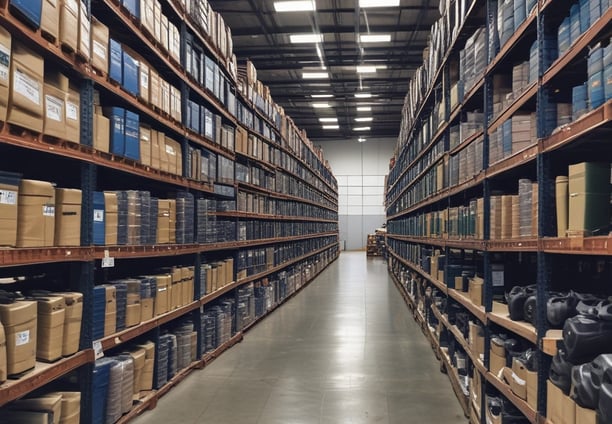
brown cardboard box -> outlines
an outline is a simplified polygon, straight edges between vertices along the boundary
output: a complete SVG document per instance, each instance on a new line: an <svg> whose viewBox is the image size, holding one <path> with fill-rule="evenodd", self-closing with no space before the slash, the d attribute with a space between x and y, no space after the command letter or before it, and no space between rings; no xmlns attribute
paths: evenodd
<svg viewBox="0 0 612 424"><path fill-rule="evenodd" d="M170 292L172 283L172 276L169 274L162 274L157 276L157 291L155 301L155 315L158 316L167 313L169 310L169 303L171 299L169 297Z"/></svg>
<svg viewBox="0 0 612 424"><path fill-rule="evenodd" d="M7 373L9 375L18 374L34 367L36 362L37 326L37 303L33 301L19 301L11 304L0 304L0 321L4 327L6 339Z"/></svg>
<svg viewBox="0 0 612 424"><path fill-rule="evenodd" d="M105 206L105 245L109 246L113 246L117 244L118 232L118 201L116 193L108 192L104 192Z"/></svg>
<svg viewBox="0 0 612 424"><path fill-rule="evenodd" d="M140 9L141 17L140 15L142 25L145 27L149 34L155 36L155 4L156 0L153 1L149 0L140 0Z"/></svg>
<svg viewBox="0 0 612 424"><path fill-rule="evenodd" d="M534 182L532 185L532 220L531 237L538 237L538 220L539 200L538 202L539 195L538 182Z"/></svg>
<svg viewBox="0 0 612 424"><path fill-rule="evenodd" d="M58 424L78 424L80 420L80 406L81 396L80 392L54 392L46 394L50 396L61 395L61 419Z"/></svg>
<svg viewBox="0 0 612 424"><path fill-rule="evenodd" d="M66 140L76 143L80 143L80 95L78 89L71 84L66 97Z"/></svg>
<svg viewBox="0 0 612 424"><path fill-rule="evenodd" d="M102 113L95 112L93 122L93 147L97 150L108 153L110 150L110 123L109 119L105 117Z"/></svg>
<svg viewBox="0 0 612 424"><path fill-rule="evenodd" d="M167 16L163 14L161 16L161 29L160 40L159 40L163 48L167 51L169 50L169 30L168 26L169 22Z"/></svg>
<svg viewBox="0 0 612 424"><path fill-rule="evenodd" d="M170 198L169 203L170 216L169 227L169 243L174 244L176 243L176 200Z"/></svg>
<svg viewBox="0 0 612 424"><path fill-rule="evenodd" d="M160 90L161 110L167 114L170 114L170 86L167 81L160 77L159 82Z"/></svg>
<svg viewBox="0 0 612 424"><path fill-rule="evenodd" d="M520 238L520 212L519 214L520 209L519 196L517 195L513 195L511 200L512 202L512 238Z"/></svg>
<svg viewBox="0 0 612 424"><path fill-rule="evenodd" d="M158 73L153 69L155 68L150 68L150 103L159 109L161 109L161 97L160 78Z"/></svg>
<svg viewBox="0 0 612 424"><path fill-rule="evenodd" d="M44 89L44 105L43 134L62 139L65 139L66 135L65 108L66 93L45 78Z"/></svg>
<svg viewBox="0 0 612 424"><path fill-rule="evenodd" d="M157 234L157 244L166 244L170 242L169 235L169 231L171 219L170 215L171 211L170 199L158 199L158 211Z"/></svg>
<svg viewBox="0 0 612 424"><path fill-rule="evenodd" d="M562 406L561 410L562 418L561 424L575 424L576 414L576 404L574 400L567 396L563 394L562 397Z"/></svg>
<svg viewBox="0 0 612 424"><path fill-rule="evenodd" d="M6 178L2 178L0 181L0 246L6 246L15 247L17 240L18 199L19 184L17 178L10 177Z"/></svg>
<svg viewBox="0 0 612 424"><path fill-rule="evenodd" d="M7 366L6 345L6 337L3 326L0 322L0 384L7 380Z"/></svg>
<svg viewBox="0 0 612 424"><path fill-rule="evenodd" d="M537 394L538 396L537 389L538 379L537 372L527 371L527 376L526 380L527 382L527 401L529 405L533 410L537 410Z"/></svg>
<svg viewBox="0 0 612 424"><path fill-rule="evenodd" d="M40 24L42 32L50 36L51 39L56 40L59 35L59 18L60 12L59 8L60 6L58 0L42 0L41 19L41 24Z"/></svg>
<svg viewBox="0 0 612 424"><path fill-rule="evenodd" d="M152 319L154 315L154 298L143 298L140 302L141 310L141 314L140 321L143 322L147 321Z"/></svg>
<svg viewBox="0 0 612 424"><path fill-rule="evenodd" d="M180 155L180 145L176 142L168 137L165 137L164 151L161 156L167 163L167 167L166 171L173 174L178 174L177 169L178 162L177 160L177 156Z"/></svg>
<svg viewBox="0 0 612 424"><path fill-rule="evenodd" d="M169 158L168 155L167 142L168 138L162 133L158 133L159 153L159 170L166 172L170 172Z"/></svg>
<svg viewBox="0 0 612 424"><path fill-rule="evenodd" d="M90 22L85 3L81 0L79 10L79 20L78 43L78 51L81 56L88 60L90 59L91 31Z"/></svg>
<svg viewBox="0 0 612 424"><path fill-rule="evenodd" d="M141 391L147 391L152 390L153 386L153 375L155 359L145 359L145 365L141 377L139 386Z"/></svg>
<svg viewBox="0 0 612 424"><path fill-rule="evenodd" d="M62 354L64 356L68 356L76 353L79 349L82 317L83 313L83 294L76 292L64 292L62 293L54 293L54 295L63 297L66 305L63 337Z"/></svg>
<svg viewBox="0 0 612 424"><path fill-rule="evenodd" d="M547 418L555 424L563 424L563 399L564 395L560 388L556 387L549 379L547 382Z"/></svg>
<svg viewBox="0 0 612 424"><path fill-rule="evenodd" d="M475 277L469 280L469 295L472 302L476 305L483 306L483 291L484 279L477 277Z"/></svg>
<svg viewBox="0 0 612 424"><path fill-rule="evenodd" d="M505 367L506 363L506 361L505 356L500 356L491 351L490 354L490 369L491 373L497 376L501 370Z"/></svg>
<svg viewBox="0 0 612 424"><path fill-rule="evenodd" d="M140 160L143 165L151 166L151 128L146 125L141 125L139 133L140 135Z"/></svg>
<svg viewBox="0 0 612 424"><path fill-rule="evenodd" d="M437 278L439 262L439 255L435 254L434 255L430 257L430 275L434 277L435 278Z"/></svg>
<svg viewBox="0 0 612 424"><path fill-rule="evenodd" d="M160 155L160 144L159 139L164 140L165 136L164 133L160 133L154 130L151 130L151 167L155 169L160 170L161 168Z"/></svg>
<svg viewBox="0 0 612 424"><path fill-rule="evenodd" d="M162 15L161 4L158 0L154 0L154 35L156 39L160 42L162 37L161 33L162 29Z"/></svg>
<svg viewBox="0 0 612 424"><path fill-rule="evenodd" d="M3 27L0 27L0 121L6 121L7 111L9 103L9 90L11 82L11 55L12 57L11 48L12 41L11 38L11 33Z"/></svg>
<svg viewBox="0 0 612 424"><path fill-rule="evenodd" d="M47 182L32 180L22 180L19 191L18 204L17 243L17 247L39 247L52 246L54 241L55 219L55 191L51 183Z"/></svg>
<svg viewBox="0 0 612 424"><path fill-rule="evenodd" d="M106 290L106 298L105 317L104 336L106 337L111 335L116 332L116 311L117 313L116 304L116 287L109 284L104 286Z"/></svg>
<svg viewBox="0 0 612 424"><path fill-rule="evenodd" d="M66 306L64 298L60 296L49 296L49 297L37 299L38 334L37 343L37 351L36 356L38 360L50 362L57 360L62 356L62 352Z"/></svg>
<svg viewBox="0 0 612 424"><path fill-rule="evenodd" d="M43 96L44 62L42 57L20 43L16 41L13 44L11 67L11 80L7 116L7 121L40 133L43 131Z"/></svg>
<svg viewBox="0 0 612 424"><path fill-rule="evenodd" d="M473 351L477 356L484 355L485 347L485 340L483 327L479 325L471 322L469 324L469 339L470 345Z"/></svg>
<svg viewBox="0 0 612 424"><path fill-rule="evenodd" d="M181 105L181 94L179 90L174 86L170 86L170 99L171 97L170 106L170 116L178 122L182 122Z"/></svg>
<svg viewBox="0 0 612 424"><path fill-rule="evenodd" d="M151 67L143 58L138 55L135 56L138 58L139 64L139 97L143 99L146 103L150 103L150 71Z"/></svg>
<svg viewBox="0 0 612 424"><path fill-rule="evenodd" d="M502 239L508 239L512 238L512 195L506 195L502 197L502 202L501 219L502 223L501 236Z"/></svg>
<svg viewBox="0 0 612 424"><path fill-rule="evenodd" d="M171 308L172 310L176 309L181 306L182 306L182 282L173 280L171 288Z"/></svg>
<svg viewBox="0 0 612 424"><path fill-rule="evenodd" d="M126 308L126 327L131 327L140 324L141 312L140 300L138 303L128 304Z"/></svg>
<svg viewBox="0 0 612 424"><path fill-rule="evenodd" d="M15 411L42 412L50 414L50 422L54 423L57 422L61 422L62 405L61 404L62 396L58 394L48 394L41 397L17 400L9 404L8 408Z"/></svg>
<svg viewBox="0 0 612 424"><path fill-rule="evenodd" d="M597 424L597 413L595 410L583 408L576 404L575 424Z"/></svg>
<svg viewBox="0 0 612 424"><path fill-rule="evenodd" d="M81 190L73 189L55 189L55 196L56 201L55 208L55 229L54 246L80 246L81 218L82 194Z"/></svg>
<svg viewBox="0 0 612 424"><path fill-rule="evenodd" d="M480 406L480 401L482 386L481 373L476 370L474 370L473 378L470 379L470 395L473 403Z"/></svg>
<svg viewBox="0 0 612 424"><path fill-rule="evenodd" d="M523 364L522 364L514 358L512 368L510 371L510 376L509 381L512 392L518 397L524 400L527 400L527 391L526 370ZM522 376L526 378L522 378Z"/></svg>
<svg viewBox="0 0 612 424"><path fill-rule="evenodd" d="M63 45L72 51L77 51L78 45L79 15L79 0L60 0L61 4L60 13L60 25L59 38L62 45Z"/></svg>
<svg viewBox="0 0 612 424"><path fill-rule="evenodd" d="M140 382L144 368L145 364L145 360L146 353L143 348L138 348L138 349L131 351L130 354L133 360L134 367L133 390L133 394L138 394L141 390L140 386Z"/></svg>
<svg viewBox="0 0 612 424"><path fill-rule="evenodd" d="M94 17L92 17L91 22L91 63L94 68L105 73L108 72L109 66L109 55L108 51L109 41L109 28Z"/></svg>
<svg viewBox="0 0 612 424"><path fill-rule="evenodd" d="M145 360L148 359L154 359L155 357L155 343L151 342L152 341L148 341L146 342L138 345L138 347L144 349L145 351Z"/></svg>

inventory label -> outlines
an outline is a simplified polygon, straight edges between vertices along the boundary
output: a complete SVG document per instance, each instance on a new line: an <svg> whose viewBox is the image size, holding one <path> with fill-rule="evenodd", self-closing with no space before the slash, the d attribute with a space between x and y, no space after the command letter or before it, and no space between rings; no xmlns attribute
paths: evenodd
<svg viewBox="0 0 612 424"><path fill-rule="evenodd" d="M43 216L50 217L54 217L55 215L55 206L51 205L43 205Z"/></svg>
<svg viewBox="0 0 612 424"><path fill-rule="evenodd" d="M94 214L93 218L94 222L104 222L104 210L102 209L94 209Z"/></svg>
<svg viewBox="0 0 612 424"><path fill-rule="evenodd" d="M99 57L103 60L107 60L107 49L103 44L96 40L94 40L93 43L93 51L95 55Z"/></svg>
<svg viewBox="0 0 612 424"><path fill-rule="evenodd" d="M33 103L40 106L40 86L39 82L31 78L27 75L19 70L15 70L14 75L14 90L25 97Z"/></svg>
<svg viewBox="0 0 612 424"><path fill-rule="evenodd" d="M66 113L66 118L75 121L79 120L78 119L78 107L75 103L69 102L67 102Z"/></svg>
<svg viewBox="0 0 612 424"><path fill-rule="evenodd" d="M46 111L46 117L52 120L60 122L62 121L63 112L62 107L63 109L63 101L53 96L49 95L45 95Z"/></svg>
<svg viewBox="0 0 612 424"><path fill-rule="evenodd" d="M11 205L16 205L18 196L16 191L4 190L0 190L0 204Z"/></svg>
<svg viewBox="0 0 612 424"><path fill-rule="evenodd" d="M9 78L10 58L11 53L10 48L0 43L0 79L8 82Z"/></svg>
<svg viewBox="0 0 612 424"><path fill-rule="evenodd" d="M28 344L30 341L30 332L31 331L27 330L26 331L18 332L15 335L15 342L16 346L20 346Z"/></svg>

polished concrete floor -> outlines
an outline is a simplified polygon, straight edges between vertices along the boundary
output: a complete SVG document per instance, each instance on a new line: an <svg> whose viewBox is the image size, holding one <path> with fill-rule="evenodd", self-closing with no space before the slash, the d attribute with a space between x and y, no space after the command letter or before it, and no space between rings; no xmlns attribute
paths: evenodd
<svg viewBox="0 0 612 424"><path fill-rule="evenodd" d="M332 424L389 423L442 424L467 422L446 376L441 372L431 349L389 277L383 259L367 258L364 252L343 252L338 260L300 293L248 332L242 342L229 350L203 370L195 372L161 399L157 407L135 420L137 424L199 423L228 424Z"/></svg>

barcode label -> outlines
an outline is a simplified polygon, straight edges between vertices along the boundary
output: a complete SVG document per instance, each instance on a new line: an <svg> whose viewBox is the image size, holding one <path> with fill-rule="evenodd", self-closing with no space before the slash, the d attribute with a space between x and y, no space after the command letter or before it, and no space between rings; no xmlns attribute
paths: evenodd
<svg viewBox="0 0 612 424"><path fill-rule="evenodd" d="M58 122L62 122L63 111L62 109L63 105L63 101L55 97L50 95L45 95L46 111L46 117L50 119Z"/></svg>
<svg viewBox="0 0 612 424"><path fill-rule="evenodd" d="M14 90L25 97L33 103L40 106L40 84L35 80L31 78L27 75L21 72L16 70L14 73Z"/></svg>
<svg viewBox="0 0 612 424"><path fill-rule="evenodd" d="M4 190L0 190L0 204L12 205L16 205L18 196L16 191Z"/></svg>

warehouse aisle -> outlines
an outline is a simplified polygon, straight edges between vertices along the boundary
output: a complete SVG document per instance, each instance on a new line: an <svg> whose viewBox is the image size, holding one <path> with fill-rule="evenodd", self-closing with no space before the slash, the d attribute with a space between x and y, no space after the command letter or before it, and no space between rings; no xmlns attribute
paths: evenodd
<svg viewBox="0 0 612 424"><path fill-rule="evenodd" d="M442 424L467 422L446 376L442 374L429 345L411 315L389 277L383 260L366 258L365 252L343 252L340 258L299 294L247 333L243 342L232 348L203 370L196 372L162 398L155 409L144 414L136 420L137 424L201 423L224 424L288 424L397 423Z"/></svg>

